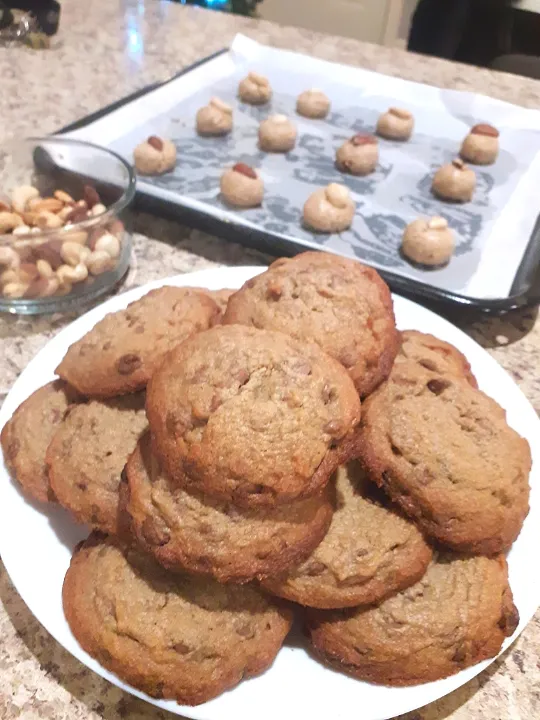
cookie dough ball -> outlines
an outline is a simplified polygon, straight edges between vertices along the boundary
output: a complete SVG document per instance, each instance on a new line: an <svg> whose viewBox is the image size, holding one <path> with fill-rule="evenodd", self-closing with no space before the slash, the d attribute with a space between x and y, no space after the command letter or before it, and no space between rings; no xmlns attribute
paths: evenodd
<svg viewBox="0 0 540 720"><path fill-rule="evenodd" d="M318 232L331 233L338 233L350 228L355 214L355 204L347 187L336 183L331 183L325 188L318 189L310 195L304 206L303 217L305 225Z"/></svg>
<svg viewBox="0 0 540 720"><path fill-rule="evenodd" d="M203 107L197 112L196 119L196 127L199 135L221 136L231 132L233 124L233 111L232 107L218 98L212 97L207 106Z"/></svg>
<svg viewBox="0 0 540 720"><path fill-rule="evenodd" d="M413 262L428 266L437 266L447 263L453 254L455 246L454 235L446 220L441 217L434 217L430 219L419 218L408 224L404 232L401 249L404 255Z"/></svg>
<svg viewBox="0 0 540 720"><path fill-rule="evenodd" d="M476 186L476 176L474 171L466 166L464 162L460 159L455 159L453 162L442 166L435 174L432 184L432 192L437 196L443 199L461 202L466 202L472 199Z"/></svg>
<svg viewBox="0 0 540 720"><path fill-rule="evenodd" d="M284 115L277 114L269 117L261 122L259 128L259 146L261 150L269 152L288 152L296 145L297 131L293 122Z"/></svg>
<svg viewBox="0 0 540 720"><path fill-rule="evenodd" d="M220 184L221 193L226 201L230 204L239 207L255 207L261 205L264 194L264 185L262 179L254 169L244 163L237 163L231 168L226 170L221 177Z"/></svg>
<svg viewBox="0 0 540 720"><path fill-rule="evenodd" d="M488 124L478 124L473 127L463 141L460 152L461 157L465 160L471 163L481 165L489 165L494 163L498 157L499 149L499 130Z"/></svg>
<svg viewBox="0 0 540 720"><path fill-rule="evenodd" d="M138 173L142 175L161 175L174 169L176 164L176 146L172 141L155 136L150 136L147 140L139 144L135 149L133 154L135 167Z"/></svg>
<svg viewBox="0 0 540 720"><path fill-rule="evenodd" d="M414 119L412 113L405 109L392 107L385 113L381 114L378 120L376 130L378 135L386 139L404 141L409 139L412 133L414 126Z"/></svg>
<svg viewBox="0 0 540 720"><path fill-rule="evenodd" d="M355 175L360 176L368 175L374 171L378 163L379 156L378 141L373 135L363 134L356 134L348 140L337 150L336 157L336 164L339 170Z"/></svg>
<svg viewBox="0 0 540 720"><path fill-rule="evenodd" d="M272 90L269 81L266 77L255 72L251 72L239 83L238 93L240 100L246 103L254 105L261 105L269 102L272 96Z"/></svg>
<svg viewBox="0 0 540 720"><path fill-rule="evenodd" d="M322 119L326 117L330 110L330 101L324 92L316 88L313 88L302 93L298 96L296 109L297 113L308 118L317 119Z"/></svg>

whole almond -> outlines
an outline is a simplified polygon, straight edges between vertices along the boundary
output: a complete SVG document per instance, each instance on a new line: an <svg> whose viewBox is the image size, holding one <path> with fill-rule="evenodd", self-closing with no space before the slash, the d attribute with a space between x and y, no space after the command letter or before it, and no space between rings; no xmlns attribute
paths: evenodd
<svg viewBox="0 0 540 720"><path fill-rule="evenodd" d="M5 202L1 200L0 201L0 212L11 212L11 206Z"/></svg>
<svg viewBox="0 0 540 720"><path fill-rule="evenodd" d="M233 171L237 172L243 175L252 179L256 179L257 175L253 168L244 163L237 163L232 167Z"/></svg>
<svg viewBox="0 0 540 720"><path fill-rule="evenodd" d="M53 239L34 248L33 254L36 259L46 260L53 270L57 270L59 266L63 264L63 261L61 255L61 249L63 241L59 239Z"/></svg>
<svg viewBox="0 0 540 720"><path fill-rule="evenodd" d="M155 136L150 136L147 140L148 144L156 150L158 151L162 151L163 147L163 142L159 137Z"/></svg>
<svg viewBox="0 0 540 720"><path fill-rule="evenodd" d="M56 190L54 193L54 197L59 200L65 204L74 204L75 202L73 198L66 192L62 190Z"/></svg>
<svg viewBox="0 0 540 720"><path fill-rule="evenodd" d="M471 128L471 133L474 134L487 136L496 138L499 137L499 131L491 125L482 123L476 125Z"/></svg>
<svg viewBox="0 0 540 720"><path fill-rule="evenodd" d="M89 185L85 185L83 190L84 200L86 201L88 208L92 208L93 206L98 204L101 200L99 195L97 191L94 187Z"/></svg>
<svg viewBox="0 0 540 720"><path fill-rule="evenodd" d="M31 208L32 212L36 213L49 212L54 213L58 213L64 206L63 202L53 197L45 197L47 198L42 198L33 203Z"/></svg>
<svg viewBox="0 0 540 720"><path fill-rule="evenodd" d="M377 144L377 139L373 135L365 134L356 134L349 140L353 145L358 146L372 144Z"/></svg>

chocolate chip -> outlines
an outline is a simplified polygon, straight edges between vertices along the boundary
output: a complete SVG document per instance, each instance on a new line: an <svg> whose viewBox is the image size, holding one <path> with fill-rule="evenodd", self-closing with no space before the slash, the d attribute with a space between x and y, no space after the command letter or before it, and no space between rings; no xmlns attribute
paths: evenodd
<svg viewBox="0 0 540 720"><path fill-rule="evenodd" d="M190 647L186 644L182 642L177 642L173 647L174 651L178 653L184 655L190 652Z"/></svg>
<svg viewBox="0 0 540 720"><path fill-rule="evenodd" d="M129 353L120 357L117 362L116 365L117 372L121 375L130 375L141 367L142 361L139 355L131 353Z"/></svg>
<svg viewBox="0 0 540 720"><path fill-rule="evenodd" d="M441 395L443 391L451 386L450 382L441 378L431 380L427 383L427 387L434 395Z"/></svg>
<svg viewBox="0 0 540 720"><path fill-rule="evenodd" d="M255 637L255 631L253 627L250 623L246 622L245 623L239 624L236 628L236 633L240 636L247 639L251 639Z"/></svg>
<svg viewBox="0 0 540 720"><path fill-rule="evenodd" d="M342 431L342 426L340 422L336 420L331 420L325 424L322 431L334 437L341 435Z"/></svg>

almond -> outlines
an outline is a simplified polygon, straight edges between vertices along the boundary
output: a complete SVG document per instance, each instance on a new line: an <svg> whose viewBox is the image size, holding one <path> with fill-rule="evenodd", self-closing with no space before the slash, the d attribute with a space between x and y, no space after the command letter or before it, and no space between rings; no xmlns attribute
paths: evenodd
<svg viewBox="0 0 540 720"><path fill-rule="evenodd" d="M65 204L69 204L70 205L75 203L75 200L66 192L62 190L56 190L54 193L54 197L59 200Z"/></svg>
<svg viewBox="0 0 540 720"><path fill-rule="evenodd" d="M353 145L358 146L372 144L377 144L377 139L373 135L365 134L357 134L352 137L350 141Z"/></svg>
<svg viewBox="0 0 540 720"><path fill-rule="evenodd" d="M53 239L34 248L33 254L36 259L46 260L54 271L55 270L64 263L63 262L60 252L63 242L61 239Z"/></svg>
<svg viewBox="0 0 540 720"><path fill-rule="evenodd" d="M159 137L155 136L150 136L147 140L148 144L156 150L158 151L162 151L163 147L163 142Z"/></svg>
<svg viewBox="0 0 540 720"><path fill-rule="evenodd" d="M487 136L496 138L499 137L499 131L491 125L482 123L478 124L471 128L471 133L474 134Z"/></svg>
<svg viewBox="0 0 540 720"><path fill-rule="evenodd" d="M58 213L64 206L63 202L53 197L47 197L45 198L40 198L33 202L31 208L31 212L39 214L45 212Z"/></svg>
<svg viewBox="0 0 540 720"><path fill-rule="evenodd" d="M251 167L244 163L237 163L232 167L233 171L237 172L243 175L252 179L256 179L257 175L255 171Z"/></svg>
<svg viewBox="0 0 540 720"><path fill-rule="evenodd" d="M101 202L100 196L97 191L94 187L89 185L85 185L83 191L84 199L87 205L90 209Z"/></svg>

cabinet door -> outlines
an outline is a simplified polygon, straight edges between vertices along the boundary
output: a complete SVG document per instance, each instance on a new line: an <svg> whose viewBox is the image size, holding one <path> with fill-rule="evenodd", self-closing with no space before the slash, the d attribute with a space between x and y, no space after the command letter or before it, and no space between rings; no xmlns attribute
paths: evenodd
<svg viewBox="0 0 540 720"><path fill-rule="evenodd" d="M293 25L330 34L346 36L370 42L379 43L384 42L388 9L389 4L388 0L263 0L259 7L259 14L265 19L284 24Z"/></svg>

